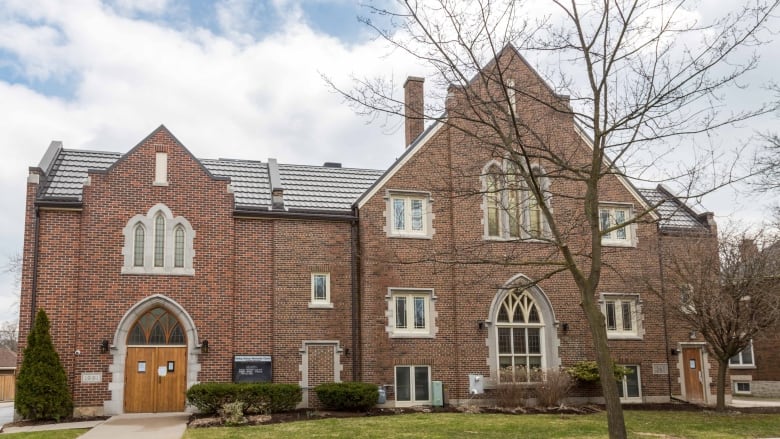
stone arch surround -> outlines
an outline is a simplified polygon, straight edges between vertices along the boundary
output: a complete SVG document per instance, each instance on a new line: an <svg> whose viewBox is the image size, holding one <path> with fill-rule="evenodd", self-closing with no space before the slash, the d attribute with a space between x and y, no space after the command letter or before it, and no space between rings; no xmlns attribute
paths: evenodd
<svg viewBox="0 0 780 439"><path fill-rule="evenodd" d="M127 341L128 333L138 318L151 309L161 307L165 309L179 321L185 333L187 348L187 389L198 382L198 375L201 368L199 357L201 351L196 327L192 318L181 305L174 300L162 294L157 294L145 298L130 307L121 320L114 335L113 343L110 349L113 361L109 368L111 379L108 385L111 393L111 399L104 402L103 410L105 415L124 414L125 367L126 369Z"/></svg>

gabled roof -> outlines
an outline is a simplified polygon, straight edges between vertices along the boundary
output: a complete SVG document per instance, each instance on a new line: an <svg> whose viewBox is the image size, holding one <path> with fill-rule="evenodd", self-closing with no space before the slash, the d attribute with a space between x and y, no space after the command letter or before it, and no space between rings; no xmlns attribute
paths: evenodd
<svg viewBox="0 0 780 439"><path fill-rule="evenodd" d="M706 218L706 213L702 214L698 213L677 197L668 189L661 185L653 189L639 189L640 193L648 202L652 206L658 205L655 211L659 219L659 224L662 231L668 231L681 230L707 232L709 229Z"/></svg>
<svg viewBox="0 0 780 439"><path fill-rule="evenodd" d="M284 205L286 209L300 211L310 210L317 211L351 211L352 203L376 181L383 171L362 169L301 165L279 164L278 168L284 193ZM200 161L215 175L229 177L234 191L236 207L265 208L271 205L271 189L268 163L255 161L222 159L216 160L205 159Z"/></svg>
<svg viewBox="0 0 780 439"><path fill-rule="evenodd" d="M88 176L88 170L92 169L99 170L106 170L121 157L120 153L76 150L66 150L61 148L54 157L49 170L43 169L46 174L46 179L38 195L38 200L65 201L81 201L83 188Z"/></svg>
<svg viewBox="0 0 780 439"><path fill-rule="evenodd" d="M15 369L17 360L17 354L6 347L0 347L0 369L4 369L6 370L11 369Z"/></svg>
<svg viewBox="0 0 780 439"><path fill-rule="evenodd" d="M351 207L355 200L377 180L383 171L319 166L279 164L279 171L284 193L284 207L290 211L323 211L341 213L351 212ZM89 170L105 171L123 156L119 153L64 149L60 147L51 163L38 196L38 201L49 201L78 202L82 201L83 185L87 179ZM200 163L214 176L229 179L234 192L236 209L267 210L271 204L270 180L267 162L224 159L199 159Z"/></svg>

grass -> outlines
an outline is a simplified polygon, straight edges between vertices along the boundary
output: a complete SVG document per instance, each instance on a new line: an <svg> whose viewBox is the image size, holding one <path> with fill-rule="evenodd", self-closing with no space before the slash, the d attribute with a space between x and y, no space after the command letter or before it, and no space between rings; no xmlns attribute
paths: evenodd
<svg viewBox="0 0 780 439"><path fill-rule="evenodd" d="M70 439L75 438L87 432L87 429L70 429L66 430L55 430L31 432L10 433L10 434L5 433L0 436L4 439L6 438L15 439Z"/></svg>
<svg viewBox="0 0 780 439"><path fill-rule="evenodd" d="M329 419L247 427L190 429L185 433L184 439L301 438L435 438L552 438L607 438L605 413L587 415L521 415L441 413L435 414L419 413L393 416ZM761 437L780 436L780 417L776 414L719 414L706 412L639 411L626 411L625 415L629 438L695 438L708 439Z"/></svg>

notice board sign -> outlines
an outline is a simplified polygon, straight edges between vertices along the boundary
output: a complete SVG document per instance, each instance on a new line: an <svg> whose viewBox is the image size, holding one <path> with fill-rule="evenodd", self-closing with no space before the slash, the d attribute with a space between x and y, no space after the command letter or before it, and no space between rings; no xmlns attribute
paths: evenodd
<svg viewBox="0 0 780 439"><path fill-rule="evenodd" d="M272 382L272 361L271 356L253 355L235 355L233 365L233 382L238 383L267 382Z"/></svg>

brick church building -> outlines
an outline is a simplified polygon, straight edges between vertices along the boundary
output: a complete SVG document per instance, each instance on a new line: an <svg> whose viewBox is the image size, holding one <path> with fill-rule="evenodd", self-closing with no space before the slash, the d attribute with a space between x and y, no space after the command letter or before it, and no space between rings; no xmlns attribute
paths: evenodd
<svg viewBox="0 0 780 439"><path fill-rule="evenodd" d="M523 188L510 182L507 157L477 145L453 120L437 119L425 128L421 120L409 116L406 122L407 148L387 170L347 169L336 163L314 166L262 161L196 158L162 125L130 150L103 152L65 148L54 141L28 177L22 296L19 306L22 348L35 310L43 307L51 319L53 339L67 371L78 414L184 411L186 389L197 382L259 380L299 384L304 388L302 406L317 405L311 388L322 382L359 380L385 386L388 407L464 403L474 397L470 391L479 375L488 400L503 371L550 370L595 358L575 284L568 272L550 273L550 266L514 262L546 259L551 254L550 227L531 198L519 201ZM677 286L668 286L669 298L652 292L626 274L643 271L656 286L661 284L660 247L685 249L687 238L716 235L712 215L695 213L662 187L639 190L621 176L609 175L602 180L600 216L605 223L626 221L658 205L645 219L603 235L605 267L597 297L606 320L609 343L616 361L634 371L619 386L625 401L662 402L674 397L713 403L715 368L702 339L668 322L668 306L675 306ZM568 105L567 97L555 95L512 47L500 55L515 86L537 91L544 104L517 94L518 113L572 157L589 156L589 142L567 112L550 112L551 105ZM579 208L576 185L556 177L551 164L530 163L541 175L555 215L571 215ZM410 77L405 86L407 108L422 112L423 79ZM463 103L456 89L446 104L453 115ZM593 389L575 389L574 398L594 397Z"/></svg>

